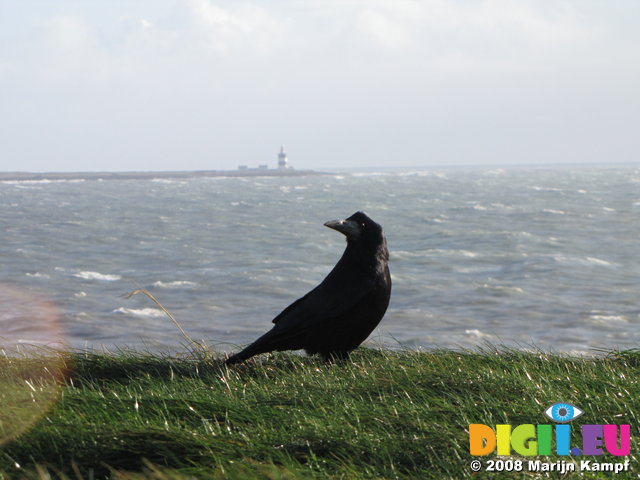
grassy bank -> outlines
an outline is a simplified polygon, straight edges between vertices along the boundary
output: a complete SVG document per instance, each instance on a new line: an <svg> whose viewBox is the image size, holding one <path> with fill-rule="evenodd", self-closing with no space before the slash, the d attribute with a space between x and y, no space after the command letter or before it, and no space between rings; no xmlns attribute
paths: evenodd
<svg viewBox="0 0 640 480"><path fill-rule="evenodd" d="M493 478L488 472L471 473L467 426L471 423L498 424L549 423L542 413L550 405L559 401L571 402L586 411L578 424L631 424L631 472L618 474L615 478L637 478L640 468L637 450L640 352L618 352L596 358L578 358L512 351L455 352L449 351L427 353L360 350L344 365L326 365L315 359L286 354L267 356L229 370L216 359L186 357L182 359L123 352L113 356L93 353L68 354L60 366L67 374L52 407L34 427L0 447L0 478L47 478L44 471L73 478L198 478L438 478ZM524 472L508 478L550 478L543 474ZM613 473L583 473L586 478L613 478ZM607 455L590 460L614 462L625 460ZM567 457L539 457L554 462ZM566 478L552 473L551 478Z"/></svg>

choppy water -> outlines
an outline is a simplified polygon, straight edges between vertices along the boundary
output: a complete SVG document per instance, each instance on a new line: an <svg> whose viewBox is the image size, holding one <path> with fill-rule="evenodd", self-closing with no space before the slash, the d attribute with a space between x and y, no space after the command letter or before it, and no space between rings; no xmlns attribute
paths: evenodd
<svg viewBox="0 0 640 480"><path fill-rule="evenodd" d="M62 337L75 347L126 346L145 349L180 350L184 342L164 313L146 297L124 298L122 294L144 286L170 310L191 336L225 351L249 342L268 329L274 316L322 280L343 252L344 237L321 225L327 220L347 216L361 208L384 227L388 238L394 287L389 312L371 338L388 346L413 348L468 347L491 343L571 352L640 347L640 168L576 167L572 168L433 170L290 178L197 178L185 180L149 180L0 183L0 303L0 336L27 341L47 341Z"/></svg>

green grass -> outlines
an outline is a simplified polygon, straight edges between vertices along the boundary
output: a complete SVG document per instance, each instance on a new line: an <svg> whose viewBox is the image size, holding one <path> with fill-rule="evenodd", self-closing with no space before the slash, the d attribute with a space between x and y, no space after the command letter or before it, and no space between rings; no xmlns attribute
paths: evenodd
<svg viewBox="0 0 640 480"><path fill-rule="evenodd" d="M637 445L638 432L640 351L615 352L594 358L582 358L490 348L480 351L395 352L359 349L347 363L328 365L316 359L290 354L268 355L229 369L217 359L200 356L177 358L131 352L113 354L69 353L56 366L49 357L40 360L66 373L56 401L36 425L0 447L0 478L121 478L185 479L190 478L337 478L432 478L436 479L493 478L488 472L471 473L467 430L469 423L499 424L550 423L542 413L552 402L569 401L586 411L576 424L632 424L631 471L615 478L637 478L640 469ZM508 478L567 478L523 471ZM611 472L584 474L584 478L613 478ZM607 455L590 460L614 462L625 460ZM0 358L0 362L14 365L26 359ZM3 385L19 385L25 378L6 380ZM566 457L539 457L546 462ZM47 401L31 398L33 406Z"/></svg>

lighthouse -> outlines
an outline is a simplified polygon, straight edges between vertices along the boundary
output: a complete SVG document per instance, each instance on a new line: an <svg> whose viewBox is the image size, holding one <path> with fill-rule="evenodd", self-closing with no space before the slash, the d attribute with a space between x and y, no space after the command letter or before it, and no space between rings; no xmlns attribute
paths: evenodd
<svg viewBox="0 0 640 480"><path fill-rule="evenodd" d="M279 151L278 158L278 169L282 170L291 168L288 163L288 160L286 152L284 150L284 146L281 146L280 153Z"/></svg>

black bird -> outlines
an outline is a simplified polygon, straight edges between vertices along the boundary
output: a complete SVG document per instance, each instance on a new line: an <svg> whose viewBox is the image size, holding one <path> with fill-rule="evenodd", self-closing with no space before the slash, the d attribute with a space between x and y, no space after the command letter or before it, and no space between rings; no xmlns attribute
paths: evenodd
<svg viewBox="0 0 640 480"><path fill-rule="evenodd" d="M345 220L328 221L324 225L345 234L347 246L341 258L330 273L318 286L283 310L273 321L274 327L243 350L227 359L226 364L239 363L255 355L272 351L295 350L303 349L309 354L319 354L326 360L347 358L351 352L363 342L380 322L388 307L391 290L391 279L388 267L388 250L382 227L362 212L357 212Z"/></svg>

